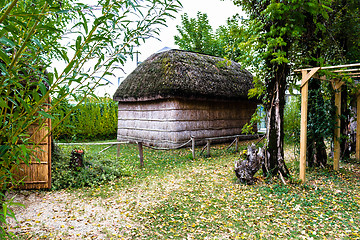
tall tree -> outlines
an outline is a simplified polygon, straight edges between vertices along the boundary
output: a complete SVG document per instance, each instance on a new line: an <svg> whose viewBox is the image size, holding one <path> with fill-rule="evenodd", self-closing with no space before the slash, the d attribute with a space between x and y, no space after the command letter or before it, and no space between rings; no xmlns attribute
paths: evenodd
<svg viewBox="0 0 360 240"><path fill-rule="evenodd" d="M181 49L191 51L207 54L213 55L217 55L218 51L217 50L216 42L214 36L213 30L209 22L207 14L199 12L197 14L197 18L189 18L186 13L181 16L182 24L177 26L177 29L180 35L180 36L174 36L175 42Z"/></svg>
<svg viewBox="0 0 360 240"><path fill-rule="evenodd" d="M328 42L332 44L338 50L337 52L331 51L332 61L336 64L352 63L360 61L360 20L359 16L360 12L360 4L358 0L334 0L332 5L333 11L330 15L332 21L329 21L326 26L329 30L329 37ZM351 88L350 89L346 83L342 88L341 93L341 122L340 127L342 136L340 145L342 158L346 159L350 157L350 149L349 151L350 140L348 137L350 131L349 126L351 115L349 107Z"/></svg>
<svg viewBox="0 0 360 240"><path fill-rule="evenodd" d="M240 23L240 16L236 15L228 19L226 25L223 25L214 31L209 23L208 18L206 13L197 12L197 18L189 18L187 14L182 15L182 24L177 26L179 35L174 36L175 42L180 48L184 50L202 53L222 57L226 57L232 60L236 60L242 52L238 46L243 40L243 28Z"/></svg>
<svg viewBox="0 0 360 240"><path fill-rule="evenodd" d="M298 44L305 31L304 25L305 15L308 14L312 16L312 21L315 21L317 15L322 14L326 17L327 1L321 3L316 0L305 1L289 0L285 1L275 0L262 0L258 1L240 0L233 0L234 4L241 5L249 16L247 23L248 31L252 37L247 45L253 50L252 63L254 70L258 69L258 76L264 80L265 87L264 102L267 112L266 154L265 155L264 174L268 174L274 176L287 177L289 173L284 160L284 151L283 147L284 139L283 122L285 99L285 91L289 78L291 63L297 58ZM316 28L320 27L315 24Z"/></svg>

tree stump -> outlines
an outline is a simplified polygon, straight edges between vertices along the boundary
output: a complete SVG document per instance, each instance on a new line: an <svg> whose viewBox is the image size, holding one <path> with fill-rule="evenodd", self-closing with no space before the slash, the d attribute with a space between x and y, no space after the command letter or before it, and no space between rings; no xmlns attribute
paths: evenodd
<svg viewBox="0 0 360 240"><path fill-rule="evenodd" d="M234 170L237 177L239 178L240 182L248 184L253 184L254 182L254 176L255 174L260 168L264 162L264 151L262 148L256 149L256 147L253 143L250 147L249 145L247 149L246 159L244 160L240 159L237 161L235 161L235 166Z"/></svg>
<svg viewBox="0 0 360 240"><path fill-rule="evenodd" d="M84 165L84 161L83 159L84 155L84 151L79 149L74 149L73 151L72 149L70 160L70 167L76 170L83 167Z"/></svg>

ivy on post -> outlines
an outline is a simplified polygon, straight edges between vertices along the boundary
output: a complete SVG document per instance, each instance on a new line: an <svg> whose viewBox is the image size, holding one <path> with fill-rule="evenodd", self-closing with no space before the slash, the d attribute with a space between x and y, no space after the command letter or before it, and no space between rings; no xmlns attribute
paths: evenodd
<svg viewBox="0 0 360 240"><path fill-rule="evenodd" d="M341 128L341 118L340 120L341 114L341 87L345 83L339 80L335 80L333 83L333 87L335 91L335 97L336 117L335 129L334 138L334 162L333 169L336 171L340 170L339 169L340 152L341 152L340 146Z"/></svg>
<svg viewBox="0 0 360 240"><path fill-rule="evenodd" d="M356 98L357 102L357 125L356 130L357 128L356 135L356 158L359 162L360 158L360 90L357 94Z"/></svg>

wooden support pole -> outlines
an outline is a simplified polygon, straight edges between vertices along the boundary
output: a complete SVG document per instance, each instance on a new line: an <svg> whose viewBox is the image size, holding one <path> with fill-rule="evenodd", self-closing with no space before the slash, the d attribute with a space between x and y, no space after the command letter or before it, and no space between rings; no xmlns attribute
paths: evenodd
<svg viewBox="0 0 360 240"><path fill-rule="evenodd" d="M117 144L117 158L121 157L120 156L120 144Z"/></svg>
<svg viewBox="0 0 360 240"><path fill-rule="evenodd" d="M192 158L195 159L195 138L193 137L191 137L192 145Z"/></svg>
<svg viewBox="0 0 360 240"><path fill-rule="evenodd" d="M359 162L360 158L360 93L358 93L357 98L357 119L356 136L356 158Z"/></svg>
<svg viewBox="0 0 360 240"><path fill-rule="evenodd" d="M306 162L307 137L307 126L308 104L308 81L303 79L305 79L307 75L307 71L302 71L302 78L301 99L301 118L300 147L300 180L305 183Z"/></svg>
<svg viewBox="0 0 360 240"><path fill-rule="evenodd" d="M334 137L334 157L333 168L336 172L337 171L339 170L340 150L340 137L341 131L340 127L341 119L340 120L341 112L341 85L339 88L335 89L335 97L336 117L335 132Z"/></svg>
<svg viewBox="0 0 360 240"><path fill-rule="evenodd" d="M207 140L207 157L210 157L210 150L211 140Z"/></svg>
<svg viewBox="0 0 360 240"><path fill-rule="evenodd" d="M139 155L140 165L141 168L144 167L143 154L143 146L142 142L138 142Z"/></svg>
<svg viewBox="0 0 360 240"><path fill-rule="evenodd" d="M239 141L239 137L236 137L235 142L235 152L238 152Z"/></svg>

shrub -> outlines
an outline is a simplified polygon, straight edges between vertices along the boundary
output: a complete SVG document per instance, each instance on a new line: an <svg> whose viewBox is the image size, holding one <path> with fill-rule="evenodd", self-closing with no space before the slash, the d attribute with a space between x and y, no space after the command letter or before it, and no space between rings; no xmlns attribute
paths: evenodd
<svg viewBox="0 0 360 240"><path fill-rule="evenodd" d="M301 111L300 96L291 96L286 103L284 113L284 125L285 141L288 143L298 144L300 141L300 131Z"/></svg>
<svg viewBox="0 0 360 240"><path fill-rule="evenodd" d="M96 153L84 153L84 167L78 168L74 168L70 167L70 161L71 149L63 150L55 145L52 152L52 189L56 190L68 188L94 187L114 180L122 176L131 176L133 171L132 168L126 165L124 161L106 156L107 155L100 155Z"/></svg>
<svg viewBox="0 0 360 240"><path fill-rule="evenodd" d="M75 107L67 101L61 101L57 106L54 112L55 118L52 124L56 124L62 120L66 114L72 110L72 114L66 119L61 122L58 127L54 129L53 135L55 139L74 140L72 141L87 139L103 139L114 138L116 137L117 123L117 104L111 99L107 97L103 97L99 98L86 98L83 103L80 104Z"/></svg>

